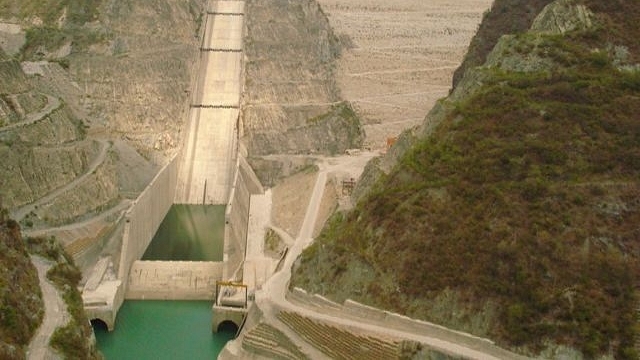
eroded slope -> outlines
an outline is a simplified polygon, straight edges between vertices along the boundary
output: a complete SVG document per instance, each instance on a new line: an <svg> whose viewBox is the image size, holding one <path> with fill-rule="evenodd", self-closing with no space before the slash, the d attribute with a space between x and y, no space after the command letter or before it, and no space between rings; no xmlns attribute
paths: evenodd
<svg viewBox="0 0 640 360"><path fill-rule="evenodd" d="M242 121L243 134L241 141L246 145L250 158L271 154L336 154L350 148L357 148L362 144L363 134L359 120L349 105L342 102L334 77L335 58L339 55L340 47L320 7L315 1L271 0L267 1L247 1L247 39L244 46L246 55ZM252 165L259 165L260 159L252 159Z"/></svg>

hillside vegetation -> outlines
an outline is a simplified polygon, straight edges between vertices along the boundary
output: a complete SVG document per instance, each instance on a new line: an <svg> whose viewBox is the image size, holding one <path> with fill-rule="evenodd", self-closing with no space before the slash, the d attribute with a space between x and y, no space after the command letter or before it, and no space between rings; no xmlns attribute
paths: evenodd
<svg viewBox="0 0 640 360"><path fill-rule="evenodd" d="M640 35L640 3L633 1L554 1L555 10L544 14L556 22L568 19L557 11L570 8L580 13L574 4L586 4L589 16L571 30L545 28L545 17L527 23L537 29L499 39L485 67L469 69L450 98L440 103L447 113L430 137L419 139L401 158L391 172L381 176L374 187L352 212L335 215L315 243L302 254L291 284L341 301L350 298L491 338L503 346L531 355L563 345L579 350L586 359L610 354L623 360L639 357L633 343L638 330L636 314L640 248L640 81L638 39ZM521 20L511 16L511 1L497 1L481 28L513 29L509 22Z"/></svg>
<svg viewBox="0 0 640 360"><path fill-rule="evenodd" d="M51 260L55 263L47 273L47 278L54 283L62 295L70 316L69 322L64 326L56 329L51 336L50 345L66 359L101 359L102 355L97 350L90 325L83 308L82 299L77 287L82 275L69 256L54 238L22 238L20 226L16 221L9 219L7 210L0 207L0 359L25 359L27 347L43 319L45 306L36 269L32 263L30 256L35 255Z"/></svg>
<svg viewBox="0 0 640 360"><path fill-rule="evenodd" d="M44 312L44 306L37 273L35 268L32 264L23 242L18 223L8 218L6 209L0 208L0 359L24 359L26 347L42 320Z"/></svg>
<svg viewBox="0 0 640 360"><path fill-rule="evenodd" d="M500 1L495 1L490 11L485 14L476 34L472 40L467 53L460 67L455 71L453 79L454 88L462 78L466 70L481 65L486 61L486 57L491 51L498 41L501 36L505 34L518 34L527 31L535 18L545 6L554 0L502 0ZM508 18L505 17L504 13L509 13Z"/></svg>
<svg viewBox="0 0 640 360"><path fill-rule="evenodd" d="M71 44L75 51L83 50L92 44L106 39L108 34L85 25L90 22L98 20L98 10L102 0L0 0L0 13L3 17L17 19L21 22L31 25L27 30L26 42L22 50L22 58L27 59L38 58L50 51L55 51L66 43Z"/></svg>

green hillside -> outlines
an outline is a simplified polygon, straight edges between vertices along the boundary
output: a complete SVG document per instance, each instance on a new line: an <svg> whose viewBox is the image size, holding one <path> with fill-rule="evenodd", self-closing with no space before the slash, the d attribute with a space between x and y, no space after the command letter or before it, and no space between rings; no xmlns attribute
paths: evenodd
<svg viewBox="0 0 640 360"><path fill-rule="evenodd" d="M25 355L25 349L42 320L44 312L44 306L36 268L31 264L30 259L22 239L18 223L8 218L7 211L0 207L0 359L23 359Z"/></svg>
<svg viewBox="0 0 640 360"><path fill-rule="evenodd" d="M532 356L552 345L566 345L579 350L587 359L610 352L618 359L638 358L634 343L638 328L636 315L640 246L640 71L639 65L640 1L582 1L593 14L589 26L561 34L551 31L525 32L499 42L489 65L466 73L453 96L440 104L448 110L444 119L430 137L418 140L389 174L383 176L352 212L335 215L314 245L302 254L291 284L340 300L350 298L491 338L501 345ZM517 20L502 3L516 4L512 1L496 1L492 10L502 12L486 16L482 28L514 28L506 23Z"/></svg>

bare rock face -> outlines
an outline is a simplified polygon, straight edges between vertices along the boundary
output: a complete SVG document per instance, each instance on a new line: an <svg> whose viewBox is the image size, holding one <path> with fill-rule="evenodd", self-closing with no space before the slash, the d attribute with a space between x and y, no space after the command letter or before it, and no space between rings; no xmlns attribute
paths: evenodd
<svg viewBox="0 0 640 360"><path fill-rule="evenodd" d="M0 93L4 94L25 92L28 88L25 76L18 62L14 59L6 58L3 53L0 57L0 71L4 76L0 77Z"/></svg>
<svg viewBox="0 0 640 360"><path fill-rule="evenodd" d="M546 6L540 14L536 17L530 29L535 32L540 32L562 34L574 30L585 30L593 26L593 15L589 9L583 4L578 4L572 0L556 1Z"/></svg>
<svg viewBox="0 0 640 360"><path fill-rule="evenodd" d="M14 145L10 147L0 145L0 170L3 174L1 181L2 192L7 207L12 208L30 203L52 191L70 182L85 171L91 159L96 156L97 150L94 143L90 141L83 141L69 146L56 148L40 147L30 147L19 145Z"/></svg>
<svg viewBox="0 0 640 360"><path fill-rule="evenodd" d="M111 1L100 7L99 23L95 25L109 34L109 40L95 44L86 52L72 57L68 71L77 81L81 90L79 102L88 110L89 116L112 133L125 135L127 140L142 153L149 155L154 152L169 154L175 153L180 142L166 140L179 138L185 119L198 51L199 20L205 1L146 0L133 2Z"/></svg>
<svg viewBox="0 0 640 360"><path fill-rule="evenodd" d="M284 153L303 154L319 153L324 154L340 153L349 148L359 147L363 140L363 136L359 121L349 105L341 102L334 78L334 61L339 52L339 45L329 26L328 22L316 1L270 0L270 1L247 1L247 20L245 78L242 115L244 135L242 139L250 156Z"/></svg>
<svg viewBox="0 0 640 360"><path fill-rule="evenodd" d="M0 53L0 174L0 195L14 216L18 213L24 224L56 225L75 221L90 213L99 212L115 205L123 198L134 198L153 176L158 167L179 149L199 51L200 20L205 6L205 0L166 0L67 2L52 5L51 1L9 0L0 9L0 24L13 24L11 28L26 33L26 41L20 53L11 58Z"/></svg>

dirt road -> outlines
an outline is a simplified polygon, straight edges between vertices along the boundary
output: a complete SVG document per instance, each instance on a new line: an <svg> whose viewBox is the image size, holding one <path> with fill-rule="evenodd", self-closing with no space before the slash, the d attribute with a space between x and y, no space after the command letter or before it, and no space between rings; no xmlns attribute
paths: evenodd
<svg viewBox="0 0 640 360"><path fill-rule="evenodd" d="M42 289L45 311L43 321L31 341L27 350L27 358L36 360L51 360L62 358L49 347L49 341L56 328L65 325L69 319L69 315L66 309L66 305L62 299L61 295L51 282L46 277L46 273L53 264L43 258L34 255L30 257L37 270L41 289Z"/></svg>

